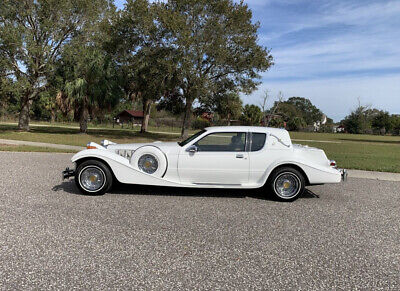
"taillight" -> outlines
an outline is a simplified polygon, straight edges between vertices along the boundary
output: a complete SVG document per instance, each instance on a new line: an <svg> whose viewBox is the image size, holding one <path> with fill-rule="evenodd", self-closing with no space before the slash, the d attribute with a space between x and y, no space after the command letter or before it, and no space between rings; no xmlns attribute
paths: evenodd
<svg viewBox="0 0 400 291"><path fill-rule="evenodd" d="M330 166L332 167L336 167L336 161L332 160L330 160Z"/></svg>

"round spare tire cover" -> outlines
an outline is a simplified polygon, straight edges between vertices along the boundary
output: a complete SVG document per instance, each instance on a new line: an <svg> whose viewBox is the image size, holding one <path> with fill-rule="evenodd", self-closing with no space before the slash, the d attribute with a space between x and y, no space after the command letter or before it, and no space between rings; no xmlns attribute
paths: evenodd
<svg viewBox="0 0 400 291"><path fill-rule="evenodd" d="M132 154L131 161L130 160L131 165L143 173L147 173L140 169L139 166L139 160L142 156L147 155L153 156L157 161L157 169L151 174L150 175L158 177L162 177L165 173L167 169L167 159L165 154L158 148L154 146L144 146L139 148Z"/></svg>

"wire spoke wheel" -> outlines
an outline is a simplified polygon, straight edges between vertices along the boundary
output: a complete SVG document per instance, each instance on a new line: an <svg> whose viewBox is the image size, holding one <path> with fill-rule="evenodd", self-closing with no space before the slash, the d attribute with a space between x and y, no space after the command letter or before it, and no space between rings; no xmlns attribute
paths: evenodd
<svg viewBox="0 0 400 291"><path fill-rule="evenodd" d="M98 167L94 166L87 166L81 171L79 179L81 185L86 191L93 192L100 190L104 185L106 180L104 171Z"/></svg>
<svg viewBox="0 0 400 291"><path fill-rule="evenodd" d="M274 183L274 189L276 194L281 198L286 199L290 199L294 197L300 192L301 188L301 182L299 177L293 173L291 172L285 172L281 173L275 178Z"/></svg>
<svg viewBox="0 0 400 291"><path fill-rule="evenodd" d="M140 169L144 172L149 174L153 174L158 168L158 162L156 158L152 155L148 154L145 154L139 158L138 165L139 169Z"/></svg>

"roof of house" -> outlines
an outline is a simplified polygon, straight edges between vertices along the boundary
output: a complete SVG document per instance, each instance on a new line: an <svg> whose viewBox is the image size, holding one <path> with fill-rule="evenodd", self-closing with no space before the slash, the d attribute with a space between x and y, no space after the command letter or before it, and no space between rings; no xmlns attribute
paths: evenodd
<svg viewBox="0 0 400 291"><path fill-rule="evenodd" d="M133 117L144 117L143 111L127 110L125 110L121 112L116 116L118 116L126 112L127 113Z"/></svg>

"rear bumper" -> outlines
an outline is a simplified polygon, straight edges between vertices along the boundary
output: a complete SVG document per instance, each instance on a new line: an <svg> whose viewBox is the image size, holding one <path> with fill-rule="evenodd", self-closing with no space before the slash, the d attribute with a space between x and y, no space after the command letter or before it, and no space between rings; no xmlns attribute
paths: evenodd
<svg viewBox="0 0 400 291"><path fill-rule="evenodd" d="M71 177L74 177L75 175L75 170L72 170L67 167L63 172L62 170L62 180L67 179Z"/></svg>
<svg viewBox="0 0 400 291"><path fill-rule="evenodd" d="M347 181L348 173L349 172L345 169L339 169L339 170L341 174L341 179L343 182Z"/></svg>

